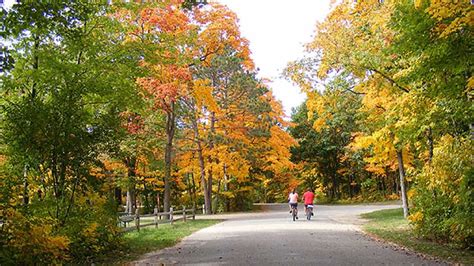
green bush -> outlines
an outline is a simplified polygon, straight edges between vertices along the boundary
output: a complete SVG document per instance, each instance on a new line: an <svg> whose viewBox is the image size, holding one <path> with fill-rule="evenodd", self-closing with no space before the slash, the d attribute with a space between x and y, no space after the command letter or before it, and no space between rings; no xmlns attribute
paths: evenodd
<svg viewBox="0 0 474 266"><path fill-rule="evenodd" d="M120 247L122 243L121 235L118 226L117 228L116 208L114 203L92 194L87 196L87 200L82 202L75 209L73 216L66 227L63 228L63 232L71 238L70 253L73 261L83 263L92 263L106 253L114 250Z"/></svg>
<svg viewBox="0 0 474 266"><path fill-rule="evenodd" d="M472 219L474 212L474 194L472 193L474 181L474 156L472 147L473 141L469 139L455 139L451 137L445 137L435 149L432 164L426 166L421 173L417 176L411 200L413 204L412 213L409 218L414 226L415 232L421 236L438 241L445 242L452 242L466 248L474 248L474 219Z"/></svg>

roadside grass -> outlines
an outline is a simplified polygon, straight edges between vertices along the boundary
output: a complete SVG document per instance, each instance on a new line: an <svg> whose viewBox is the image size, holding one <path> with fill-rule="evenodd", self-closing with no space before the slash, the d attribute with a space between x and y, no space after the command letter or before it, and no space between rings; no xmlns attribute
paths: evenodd
<svg viewBox="0 0 474 266"><path fill-rule="evenodd" d="M449 262L455 263L459 263L467 265L474 265L474 251L460 249L450 244L440 243L423 239L417 238L412 230L408 220L404 219L402 208L399 209L391 209L362 214L361 217L369 220L370 221L363 226L363 230L380 238L407 248L414 251L434 257L440 258Z"/></svg>
<svg viewBox="0 0 474 266"><path fill-rule="evenodd" d="M399 200L386 199L370 200L358 200L340 199L342 200L328 201L330 200L324 201L317 201L316 205L317 204L328 205L401 205L401 201Z"/></svg>
<svg viewBox="0 0 474 266"><path fill-rule="evenodd" d="M149 227L140 229L140 232L136 231L126 232L123 237L124 244L122 249L110 254L98 263L106 265L115 264L125 264L134 260L147 253L175 245L183 238L201 229L222 222L218 220L196 220L184 222L180 221L176 222L172 225L168 224L159 225L159 228Z"/></svg>

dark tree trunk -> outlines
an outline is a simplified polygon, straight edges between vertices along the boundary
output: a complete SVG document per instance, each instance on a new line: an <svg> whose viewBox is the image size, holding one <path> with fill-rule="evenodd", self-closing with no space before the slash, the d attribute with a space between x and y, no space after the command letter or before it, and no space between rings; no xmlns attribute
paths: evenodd
<svg viewBox="0 0 474 266"><path fill-rule="evenodd" d="M195 203L196 199L196 186L194 178L194 174L192 172L191 174L192 190L193 198L194 198L193 202Z"/></svg>
<svg viewBox="0 0 474 266"><path fill-rule="evenodd" d="M221 187L221 180L218 181L218 182L216 194L216 203L214 207L213 213L216 214L217 212L217 211L219 204L219 198L220 200L219 196Z"/></svg>
<svg viewBox="0 0 474 266"><path fill-rule="evenodd" d="M114 193L117 204L120 206L122 205L122 192L121 188L118 187L114 189Z"/></svg>
<svg viewBox="0 0 474 266"><path fill-rule="evenodd" d="M350 175L349 176L349 194L351 199L353 198L353 194L352 185L353 178L352 174Z"/></svg>
<svg viewBox="0 0 474 266"><path fill-rule="evenodd" d="M171 190L170 186L172 162L173 142L176 124L175 121L176 117L175 116L175 106L173 101L170 105L170 110L167 114L166 125L166 130L167 140L165 148L165 164L164 187L164 211L166 212L170 211L171 203Z"/></svg>
<svg viewBox="0 0 474 266"><path fill-rule="evenodd" d="M215 133L215 121L216 121L214 112L212 112L211 115L210 127L209 144L209 149L212 151L214 148L214 138L213 140ZM210 210L212 213L212 193L213 177L212 170L211 168L208 172L208 181L207 179L208 191L207 189L208 196L211 202ZM214 160L212 157L209 157L209 162L213 164Z"/></svg>
<svg viewBox="0 0 474 266"><path fill-rule="evenodd" d="M197 122L195 118L193 118L192 125L193 123L194 136L197 147L198 158L199 162L200 170L201 186L203 191L205 207L204 206L206 215L211 213L211 200L209 196L207 183L206 179L205 168L203 153L202 145L201 141Z"/></svg>

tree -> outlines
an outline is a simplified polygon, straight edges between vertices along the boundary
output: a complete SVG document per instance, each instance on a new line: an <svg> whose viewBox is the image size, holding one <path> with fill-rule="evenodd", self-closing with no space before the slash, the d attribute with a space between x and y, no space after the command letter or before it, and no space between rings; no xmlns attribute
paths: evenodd
<svg viewBox="0 0 474 266"><path fill-rule="evenodd" d="M456 208L450 195L459 199L465 196L465 191L469 186L462 186L460 190L452 188L442 191L434 187L446 180L445 167L440 161L457 161L457 165L468 165L467 153L457 153L458 160L442 152L454 147L469 145L472 123L472 61L461 59L469 57L472 38L472 22L468 19L472 14L472 4L468 1L447 2L443 1L356 1L341 1L323 22L318 24L316 37L307 46L307 58L289 64L286 74L308 94L308 112L320 114L327 106L321 103L320 94L315 91L342 75L346 81L351 81L352 85L344 89L362 97L362 106L357 112L360 132L353 132L354 138L349 147L358 152L363 152L367 170L378 176L387 176L396 170L399 174L404 213L408 217L408 200L412 200L415 212L408 218L417 226L417 231L426 236L452 240L466 246L466 238L459 235L468 233L454 228L470 227L464 218L471 208L465 201ZM455 175L456 182L470 185L469 168L464 166ZM327 116L317 117L315 127L327 126ZM407 198L407 190L411 188L413 197ZM406 189L404 184L406 180L410 181ZM434 198L437 203L430 207ZM437 231L431 235L428 231ZM442 209L447 211L440 215Z"/></svg>
<svg viewBox="0 0 474 266"><path fill-rule="evenodd" d="M22 3L14 5L2 20L0 27L6 30L3 36L11 46L10 55L14 63L13 68L2 75L1 92L2 153L6 158L5 168L7 182L2 184L2 190L11 191L4 200L2 215L5 221L5 237L2 236L2 251L11 252L12 257L27 263L44 250L38 247L34 250L22 250L21 244L34 238L55 241L58 252L45 251L44 263L54 262L54 256L79 258L84 254L95 255L113 246L116 237L115 208L107 203L108 194L102 193L101 188L105 182L90 170L98 166L99 155L108 153L116 147L121 119L119 115L135 93L133 59L121 44L121 26L105 15L109 9L109 5L83 2L57 1L53 3ZM93 223L93 232L107 236L92 250L81 232ZM25 232L22 237L13 234L18 231L8 229L13 224ZM28 224L37 224L38 230L27 230ZM18 238L20 247L9 241ZM18 206L18 199L23 199L23 207Z"/></svg>

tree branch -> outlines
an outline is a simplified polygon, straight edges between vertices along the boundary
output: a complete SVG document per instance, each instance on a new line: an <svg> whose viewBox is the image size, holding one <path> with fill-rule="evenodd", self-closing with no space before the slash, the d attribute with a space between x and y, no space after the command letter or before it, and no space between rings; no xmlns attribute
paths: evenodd
<svg viewBox="0 0 474 266"><path fill-rule="evenodd" d="M372 68L368 68L368 70L372 71L380 75L401 90L407 93L411 91L397 83L396 81L387 75L376 69Z"/></svg>

